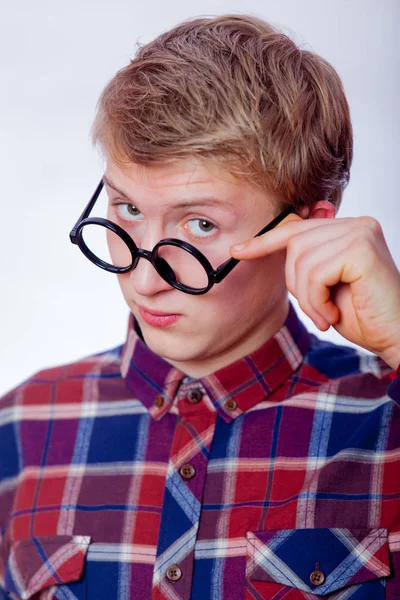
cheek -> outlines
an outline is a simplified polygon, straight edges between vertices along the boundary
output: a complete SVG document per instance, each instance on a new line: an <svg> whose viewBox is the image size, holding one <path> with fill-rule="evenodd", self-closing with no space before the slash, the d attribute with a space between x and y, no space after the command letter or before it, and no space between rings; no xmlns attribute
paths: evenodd
<svg viewBox="0 0 400 600"><path fill-rule="evenodd" d="M285 253L277 253L272 256L250 261L242 261L226 278L221 284L217 284L206 296L209 303L209 308L212 319L226 321L239 316L251 318L257 317L257 312L262 312L279 298L281 298L286 289L284 272L285 258Z"/></svg>
<svg viewBox="0 0 400 600"><path fill-rule="evenodd" d="M114 265L118 267L125 267L129 266L132 262L132 256L128 246L124 243L122 239L110 230L106 228L106 235L108 250L109 250L110 262Z"/></svg>
<svg viewBox="0 0 400 600"><path fill-rule="evenodd" d="M281 298L286 289L284 273L285 253L276 253L272 256L250 261L242 261L220 284L216 284L207 294L198 297L185 294L171 288L167 294L177 294L176 303L189 318L184 326L184 330L188 329L187 333L191 333L194 327L196 331L204 333L236 324L242 320L244 325L249 321L257 321L262 313L266 312L274 302ZM128 304L132 298L132 284L129 273L117 276L122 293Z"/></svg>
<svg viewBox="0 0 400 600"><path fill-rule="evenodd" d="M285 262L284 257L284 253L275 253L274 255L252 260L242 261L227 277L226 283L232 293L235 289L238 294L243 295L260 294L268 290L272 291L284 278L284 268Z"/></svg>

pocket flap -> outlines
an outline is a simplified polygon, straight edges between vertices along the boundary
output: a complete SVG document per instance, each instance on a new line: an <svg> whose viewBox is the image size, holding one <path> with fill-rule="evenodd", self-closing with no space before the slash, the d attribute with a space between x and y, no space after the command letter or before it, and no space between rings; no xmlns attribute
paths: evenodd
<svg viewBox="0 0 400 600"><path fill-rule="evenodd" d="M50 586L76 581L81 577L84 565L84 561L90 541L90 537L81 536L56 535L58 536L45 536L28 538L17 541L11 545L10 552L6 565L5 584L7 591L19 595L23 600L27 600L34 594L40 590Z"/></svg>
<svg viewBox="0 0 400 600"><path fill-rule="evenodd" d="M272 530L247 532L246 578L251 580L274 582L293 587L322 597L343 587L388 576L390 572L387 529L370 529L318 528L312 529Z"/></svg>

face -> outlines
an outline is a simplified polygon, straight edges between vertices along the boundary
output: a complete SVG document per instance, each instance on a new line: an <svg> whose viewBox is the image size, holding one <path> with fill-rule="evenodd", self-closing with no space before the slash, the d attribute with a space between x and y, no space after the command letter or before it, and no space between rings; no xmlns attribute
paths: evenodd
<svg viewBox="0 0 400 600"><path fill-rule="evenodd" d="M282 326L288 309L284 272L285 254L280 252L267 257L248 261L241 261L227 277L204 295L196 296L183 293L173 288L160 277L149 261L140 259L136 268L128 273L118 275L119 283L126 302L139 323L146 343L150 349L192 377L204 376L256 350ZM246 182L238 180L220 168L199 162L193 159L174 164L147 168L132 164L122 170L109 159L105 175L105 188L108 198L108 218L117 223L129 233L138 247L150 250L163 238L176 238L188 242L200 250L215 268L230 258L229 246L252 237L280 212L275 203L265 192ZM111 236L108 240L109 249L114 262L118 262L122 250L117 238Z"/></svg>

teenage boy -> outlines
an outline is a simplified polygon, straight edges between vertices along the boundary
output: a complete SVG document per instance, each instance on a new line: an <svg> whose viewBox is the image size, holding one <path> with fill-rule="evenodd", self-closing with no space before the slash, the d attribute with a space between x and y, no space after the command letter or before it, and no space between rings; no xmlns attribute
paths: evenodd
<svg viewBox="0 0 400 600"><path fill-rule="evenodd" d="M395 372L400 362L400 277L378 223L369 217L334 219L348 179L352 156L352 133L349 111L340 80L332 67L312 52L301 50L287 37L256 17L229 16L185 22L139 49L137 56L110 81L100 98L92 137L106 158L105 173L70 236L93 263L116 274L131 313L125 345L63 366L41 371L1 399L0 470L1 578L4 598L203 600L338 598L393 600L400 598L400 379ZM288 301L288 289L321 330L333 326L342 336L376 355L322 341L307 332ZM97 208L108 197L107 220Z"/></svg>

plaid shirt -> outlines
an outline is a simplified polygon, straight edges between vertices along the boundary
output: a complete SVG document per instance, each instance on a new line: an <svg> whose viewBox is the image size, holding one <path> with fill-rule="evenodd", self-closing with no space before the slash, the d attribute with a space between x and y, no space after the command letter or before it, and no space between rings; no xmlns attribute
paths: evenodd
<svg viewBox="0 0 400 600"><path fill-rule="evenodd" d="M308 599L399 600L400 590L400 381L380 359L320 340L307 332L291 306L286 323L276 335L254 353L206 377L197 380L188 377L156 355L144 343L131 315L125 345L65 366L41 371L0 400L0 588L0 598L84 600L191 600Z"/></svg>

